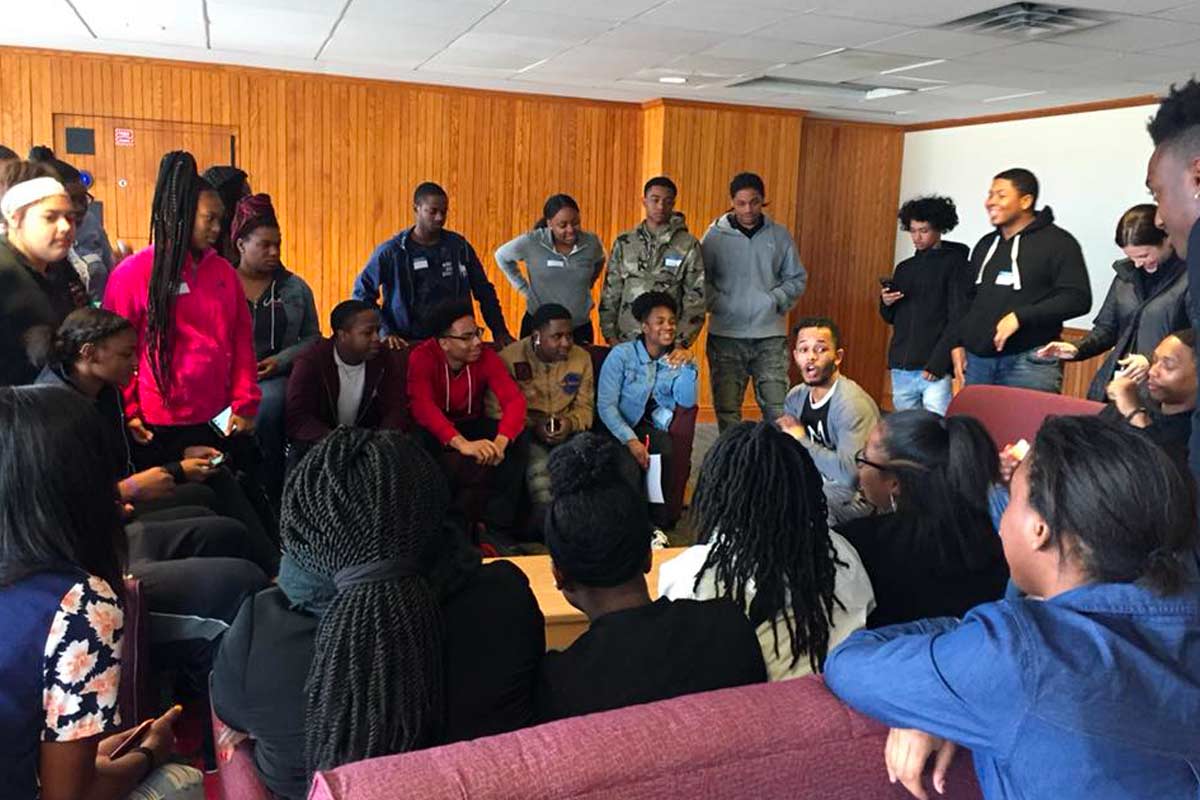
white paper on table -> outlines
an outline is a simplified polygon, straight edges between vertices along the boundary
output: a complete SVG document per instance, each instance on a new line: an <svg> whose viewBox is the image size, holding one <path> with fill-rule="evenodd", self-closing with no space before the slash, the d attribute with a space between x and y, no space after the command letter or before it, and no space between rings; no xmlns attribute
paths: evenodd
<svg viewBox="0 0 1200 800"><path fill-rule="evenodd" d="M646 474L646 481L649 503L665 503L662 484L662 454L649 454L649 464Z"/></svg>

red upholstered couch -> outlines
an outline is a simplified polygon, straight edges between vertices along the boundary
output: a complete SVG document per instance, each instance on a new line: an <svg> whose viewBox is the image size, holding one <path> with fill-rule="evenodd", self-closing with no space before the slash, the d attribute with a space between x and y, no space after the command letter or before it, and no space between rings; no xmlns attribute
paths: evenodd
<svg viewBox="0 0 1200 800"><path fill-rule="evenodd" d="M848 709L828 692L820 678L810 678L711 692L565 720L507 734L353 764L316 775L309 800L382 800L406 796L423 800L569 798L639 800L722 798L852 800L902 800L910 796L899 786L889 784L882 761L886 728ZM254 771L251 745L242 744L230 760L220 763L220 783L225 800L269 800ZM977 800L980 796L968 751L960 751L947 781L947 800Z"/></svg>
<svg viewBox="0 0 1200 800"><path fill-rule="evenodd" d="M1104 407L1102 403L1034 390L986 385L966 386L954 397L947 411L947 415L967 415L977 418L988 431L997 447L1002 448L1023 438L1032 443L1043 421L1050 416L1098 414Z"/></svg>

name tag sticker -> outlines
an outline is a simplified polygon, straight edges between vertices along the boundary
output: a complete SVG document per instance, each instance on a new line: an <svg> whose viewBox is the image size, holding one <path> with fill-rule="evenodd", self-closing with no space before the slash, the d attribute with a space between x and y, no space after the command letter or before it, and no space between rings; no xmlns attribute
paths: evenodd
<svg viewBox="0 0 1200 800"><path fill-rule="evenodd" d="M181 281L178 287L177 291L177 295L185 295L190 293L190 289L187 283Z"/></svg>
<svg viewBox="0 0 1200 800"><path fill-rule="evenodd" d="M413 270L420 270L427 269L429 265L427 259L422 257L413 259Z"/></svg>
<svg viewBox="0 0 1200 800"><path fill-rule="evenodd" d="M1014 276L1012 271L1008 270L997 273L995 281L995 285L1000 286L1010 286L1014 285Z"/></svg>
<svg viewBox="0 0 1200 800"><path fill-rule="evenodd" d="M664 261L666 267L673 270L679 267L682 263L683 258L676 256L665 256Z"/></svg>
<svg viewBox="0 0 1200 800"><path fill-rule="evenodd" d="M548 267L552 267L561 268L565 266L565 262L560 259L548 259L546 263Z"/></svg>

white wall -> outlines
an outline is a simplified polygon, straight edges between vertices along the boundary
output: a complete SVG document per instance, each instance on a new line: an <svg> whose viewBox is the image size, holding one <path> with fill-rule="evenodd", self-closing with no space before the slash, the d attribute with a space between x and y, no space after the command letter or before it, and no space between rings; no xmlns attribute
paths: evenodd
<svg viewBox="0 0 1200 800"><path fill-rule="evenodd" d="M1076 237L1083 250L1092 284L1093 304L1090 314L1065 323L1072 327L1089 328L1112 280L1111 262L1123 256L1113 241L1117 220L1130 206L1151 201L1145 186L1146 167L1153 148L1145 127L1154 105L907 133L905 137L900 202L919 195L934 193L951 196L957 205L961 224L947 237L972 247L990 228L983 205L993 174L1017 165L1032 170L1039 179L1041 190L1038 205L1051 205L1058 224ZM910 256L914 250L906 233L897 234L896 261Z"/></svg>

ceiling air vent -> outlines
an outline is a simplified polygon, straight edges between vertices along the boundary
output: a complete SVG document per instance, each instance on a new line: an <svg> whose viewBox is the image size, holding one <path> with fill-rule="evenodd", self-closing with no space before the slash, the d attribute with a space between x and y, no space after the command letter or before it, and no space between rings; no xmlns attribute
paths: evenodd
<svg viewBox="0 0 1200 800"><path fill-rule="evenodd" d="M915 91L910 87L889 86L851 82L834 83L769 76L764 76L730 84L729 88L746 88L781 93L795 93L852 100L874 100L911 93Z"/></svg>
<svg viewBox="0 0 1200 800"><path fill-rule="evenodd" d="M985 35L1018 40L1044 39L1101 26L1110 22L1112 18L1102 12L1029 2L1017 2L955 20L938 26L944 30Z"/></svg>

